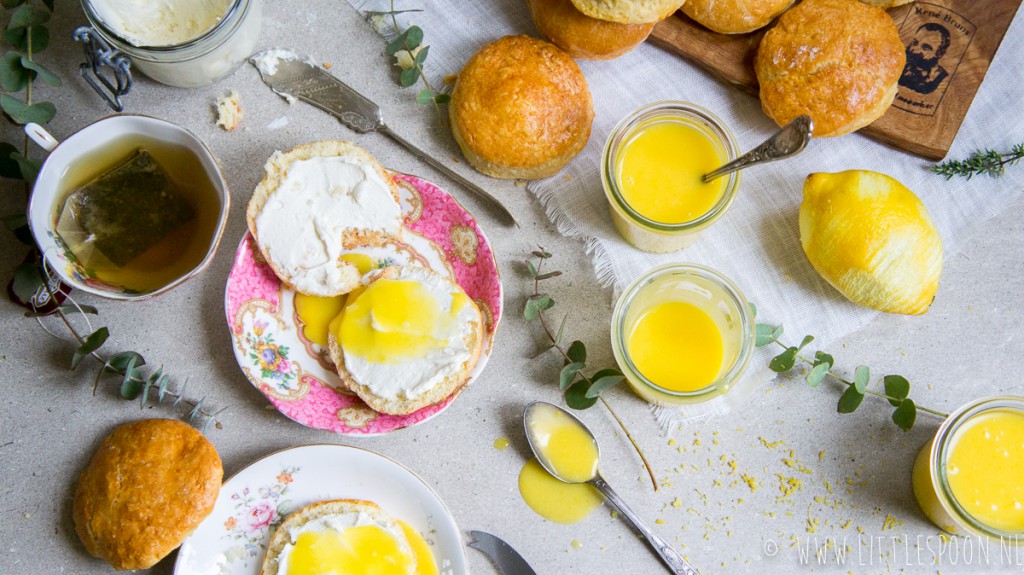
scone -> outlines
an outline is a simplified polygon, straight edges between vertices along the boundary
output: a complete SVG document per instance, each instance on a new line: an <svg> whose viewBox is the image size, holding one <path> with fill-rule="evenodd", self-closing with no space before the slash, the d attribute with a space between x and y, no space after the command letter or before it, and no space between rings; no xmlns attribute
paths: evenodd
<svg viewBox="0 0 1024 575"><path fill-rule="evenodd" d="M183 422L163 419L148 419L121 425L104 439L80 478L74 495L73 518L76 530L88 552L107 561L117 570L148 569L178 546L213 509L221 485L223 472L220 458L211 443L199 432Z"/></svg>
<svg viewBox="0 0 1024 575"><path fill-rule="evenodd" d="M794 0L687 0L681 9L686 15L702 25L716 32L727 34L738 34L747 33L764 27L793 4Z"/></svg>
<svg viewBox="0 0 1024 575"><path fill-rule="evenodd" d="M387 573L391 575L412 575L424 573L437 573L436 563L428 547L419 534L402 522L392 517L373 502L353 499L341 499L312 503L290 514L274 533L268 545L260 573L264 575L277 575L290 565L301 561L311 572L340 573L347 564L358 565L360 573Z"/></svg>
<svg viewBox="0 0 1024 575"><path fill-rule="evenodd" d="M575 58L595 60L607 60L621 56L645 41L653 28L654 23L634 24L623 24L596 19L583 14L573 4L571 0L529 0L530 11L534 23L538 30L553 43Z"/></svg>
<svg viewBox="0 0 1024 575"><path fill-rule="evenodd" d="M575 61L565 52L549 42L525 36L506 36L481 48L467 63L458 76L449 106L451 132L470 164L480 172L496 178L535 179L555 174L584 148L589 137L594 114L592 99L586 80Z"/></svg>
<svg viewBox="0 0 1024 575"><path fill-rule="evenodd" d="M684 2L680 0L571 0L579 11L593 18L626 24L655 23L673 14Z"/></svg>
<svg viewBox="0 0 1024 575"><path fill-rule="evenodd" d="M381 413L403 415L443 401L460 390L467 382L482 352L484 326L480 310L457 284L431 270L414 266L391 266L366 279L367 286L351 294L340 316L333 321L328 337L330 356L337 366L341 381L371 408Z"/></svg>
<svg viewBox="0 0 1024 575"><path fill-rule="evenodd" d="M248 226L267 262L284 283L303 294L335 297L358 287L361 275L354 264L340 257L355 246L378 245L401 235L402 218L397 187L388 173L368 152L347 142L328 140L301 145L288 152L275 152L265 165L265 176L253 193L247 209Z"/></svg>
<svg viewBox="0 0 1024 575"><path fill-rule="evenodd" d="M896 24L885 11L854 0L806 0L781 16L777 24L764 35L755 59L755 70L760 86L762 109L781 126L802 114L809 114L814 121L814 137L839 136L856 130L874 121L886 111L895 97L899 78L905 63L905 52Z"/></svg>

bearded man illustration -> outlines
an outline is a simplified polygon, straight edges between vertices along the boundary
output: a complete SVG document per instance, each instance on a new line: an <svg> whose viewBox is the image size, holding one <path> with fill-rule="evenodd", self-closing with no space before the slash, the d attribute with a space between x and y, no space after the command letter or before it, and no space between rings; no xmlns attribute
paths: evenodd
<svg viewBox="0 0 1024 575"><path fill-rule="evenodd" d="M933 22L921 25L916 31L912 40L906 47L906 64L898 84L923 95L930 94L936 90L949 75L948 71L938 63L948 50L951 41L950 32L943 26Z"/></svg>

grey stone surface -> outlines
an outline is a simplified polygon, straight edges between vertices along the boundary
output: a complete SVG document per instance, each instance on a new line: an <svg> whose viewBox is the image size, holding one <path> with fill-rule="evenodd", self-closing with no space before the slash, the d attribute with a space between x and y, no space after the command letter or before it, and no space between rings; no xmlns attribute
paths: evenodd
<svg viewBox="0 0 1024 575"><path fill-rule="evenodd" d="M381 135L356 136L312 106L289 105L269 92L248 65L214 86L193 90L169 88L141 78L128 101L128 111L170 119L197 133L217 154L233 192L230 221L215 261L203 275L148 303L117 303L81 295L80 302L96 305L112 334L109 350L136 349L180 378L189 377L191 392L226 410L222 429L209 430L229 476L260 456L282 448L312 443L347 443L382 453L410 467L442 496L461 528L487 530L510 541L542 573L664 573L658 561L621 521L602 508L580 524L565 526L543 521L524 505L517 491L517 476L528 450L519 424L522 407L533 399L560 401L553 377L560 364L552 355L530 360L540 343L539 332L519 316L528 287L516 263L538 242L556 254L552 264L567 273L548 285L562 312L570 312L567 332L588 342L595 365L613 363L607 337L612 293L598 285L580 243L560 237L522 185L484 178L461 163L454 143L429 109L414 104L415 90L399 90L381 41L346 3L337 0L267 1L261 46L286 46L334 65L331 70L383 105L391 126L504 199L522 223L522 229L507 228L487 208ZM321 138L351 138L390 167L438 181L475 213L493 243L505 284L505 314L487 370L442 416L415 428L372 439L347 438L302 427L274 411L236 366L222 310L225 284L235 247L245 231L244 208L271 152ZM638 458L608 413L599 407L581 414L602 442L604 472L611 485L703 572L973 573L1020 570L1024 557L1005 560L993 552L987 565L976 550L971 565L946 553L940 565L930 565L939 533L918 510L909 484L912 459L940 422L922 413L916 428L905 434L890 423L888 406L869 399L855 415L836 415L837 387L807 388L800 379L783 379L755 394L742 411L662 435L644 402L624 388L609 393L609 400L645 451L663 487L654 493ZM118 399L114 385L104 384L92 396L92 370L67 371L73 345L53 339L5 300L0 303L0 477L0 574L110 572L110 567L86 554L70 523L70 502L75 480L101 438L116 425L141 417L174 416L169 407L145 409ZM924 317L884 316L830 348L841 366L870 365L876 373L902 373L914 383L912 398L946 412L979 395L1024 392L1019 358L1024 355L1020 327L1024 312L1024 226L1019 202L994 219L947 261L937 302ZM60 112L48 128L60 138L110 113L78 77L79 47L68 40L73 27L85 21L76 2L60 1L51 46L40 58L66 81L62 88L40 87L36 97L54 100ZM852 547L844 565L803 566L795 543L814 546L833 536ZM246 116L241 129L230 134L214 126L213 101L231 87L239 90ZM0 279L5 283L24 252L9 233L0 231ZM4 180L0 214L18 213L25 206L20 186ZM474 574L496 572L481 555L468 552ZM779 475L803 481L794 494L782 498ZM289 126L272 132L264 126L284 114ZM513 446L502 452L491 447L497 437L507 437ZM151 571L172 573L173 555ZM4 121L4 141L19 137ZM759 487L753 492L739 474L753 478Z"/></svg>

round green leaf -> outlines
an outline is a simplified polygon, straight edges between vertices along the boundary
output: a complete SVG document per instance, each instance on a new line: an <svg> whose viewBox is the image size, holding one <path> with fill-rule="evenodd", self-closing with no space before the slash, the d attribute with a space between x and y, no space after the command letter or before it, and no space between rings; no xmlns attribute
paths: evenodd
<svg viewBox="0 0 1024 575"><path fill-rule="evenodd" d="M870 371L868 367L864 365L860 365L855 369L854 380L854 384L856 388L860 393L864 393L870 381Z"/></svg>
<svg viewBox="0 0 1024 575"><path fill-rule="evenodd" d="M806 380L809 386L814 387L818 387L828 373L830 365L823 363L814 366L808 374Z"/></svg>
<svg viewBox="0 0 1024 575"><path fill-rule="evenodd" d="M585 363L571 363L564 366L560 372L559 383L560 389L565 390L574 382L579 371L585 367Z"/></svg>
<svg viewBox="0 0 1024 575"><path fill-rule="evenodd" d="M585 345L582 341L576 340L570 344L567 354L572 362L585 363L587 359L587 351Z"/></svg>
<svg viewBox="0 0 1024 575"><path fill-rule="evenodd" d="M838 401L837 410L840 413L852 413L859 407L864 398L864 394L860 393L856 388L851 386L847 388Z"/></svg>
<svg viewBox="0 0 1024 575"><path fill-rule="evenodd" d="M887 375L884 379L885 392L889 399L890 403L895 407L900 406L902 401L908 397L910 388L910 383L904 377L897 375Z"/></svg>
<svg viewBox="0 0 1024 575"><path fill-rule="evenodd" d="M912 399L907 398L903 400L893 413L892 418L893 422L903 430L908 431L912 428L916 420L917 409L915 404Z"/></svg>
<svg viewBox="0 0 1024 575"><path fill-rule="evenodd" d="M620 374L621 375L611 375L599 378L593 378L593 382L585 394L589 398L596 398L606 390L618 384L624 380L624 376Z"/></svg>
<svg viewBox="0 0 1024 575"><path fill-rule="evenodd" d="M415 68L404 69L400 74L399 79L399 84L403 87L408 87L413 85L417 82L419 71Z"/></svg>
<svg viewBox="0 0 1024 575"><path fill-rule="evenodd" d="M7 94L3 94L0 98L0 108L19 124L26 124L31 122L39 124L44 124L50 121L56 113L56 109L53 103L49 102L41 102L31 105L27 105L23 102Z"/></svg>
<svg viewBox="0 0 1024 575"><path fill-rule="evenodd" d="M582 410L592 407L599 399L595 397L586 397L590 386L586 381L580 380L571 386L565 393L565 398L567 405L573 409Z"/></svg>
<svg viewBox="0 0 1024 575"><path fill-rule="evenodd" d="M9 29L25 27L46 23L50 18L50 12L41 8L31 5L24 5L17 9L13 15L7 27Z"/></svg>
<svg viewBox="0 0 1024 575"><path fill-rule="evenodd" d="M24 67L21 62L22 58L21 54L13 51L8 51L0 60L0 84L6 92L17 92L23 89L31 79L31 72Z"/></svg>
<svg viewBox="0 0 1024 575"><path fill-rule="evenodd" d="M52 86L60 86L62 83L61 79L52 72L40 64L31 60L24 56L21 56L21 65L25 68L36 72L41 80Z"/></svg>
<svg viewBox="0 0 1024 575"><path fill-rule="evenodd" d="M798 351L796 347L789 347L770 361L769 368L773 371L780 373L785 372L793 368L795 364L795 359Z"/></svg>
<svg viewBox="0 0 1024 575"><path fill-rule="evenodd" d="M413 50L422 43L424 36L423 30L419 27L414 25L409 28L405 33L406 37L405 45L409 50Z"/></svg>

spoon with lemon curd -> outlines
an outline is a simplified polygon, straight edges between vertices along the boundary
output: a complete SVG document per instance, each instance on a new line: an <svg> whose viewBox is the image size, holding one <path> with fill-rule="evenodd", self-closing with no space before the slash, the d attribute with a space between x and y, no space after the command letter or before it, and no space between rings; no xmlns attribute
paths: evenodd
<svg viewBox="0 0 1024 575"><path fill-rule="evenodd" d="M813 132L813 122L809 115L800 115L794 119L763 143L749 152L713 171L704 175L702 179L706 183L735 171L755 165L789 157L802 151L810 140Z"/></svg>
<svg viewBox="0 0 1024 575"><path fill-rule="evenodd" d="M639 518L611 488L600 474L598 467L600 456L598 444L591 430L577 418L566 411L550 403L536 401L527 406L524 412L524 425L528 442L538 461L552 476L566 483L588 483L600 491L609 503L631 522L633 526L656 552L671 572L677 575L699 575L674 549Z"/></svg>

